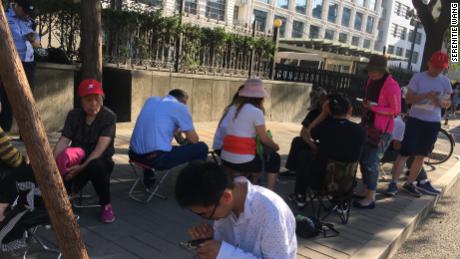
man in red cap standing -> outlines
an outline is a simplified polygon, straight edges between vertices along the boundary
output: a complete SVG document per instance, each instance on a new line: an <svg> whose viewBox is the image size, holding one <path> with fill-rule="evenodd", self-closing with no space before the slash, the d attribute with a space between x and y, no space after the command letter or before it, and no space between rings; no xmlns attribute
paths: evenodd
<svg viewBox="0 0 460 259"><path fill-rule="evenodd" d="M448 68L448 54L441 51L436 51L432 56L428 64L428 70L414 75L411 79L408 86L408 92L406 96L406 102L412 105L410 110L403 141L401 145L400 154L394 164L394 171L397 179L401 174L408 157L413 156L415 157L410 169L410 174L406 182L403 186L404 190L415 197L419 197L428 189L433 189L428 181L415 183L415 181L422 168L425 157L431 153L439 131L441 126L441 108L448 108L451 104L450 97L452 93L452 88L449 79L441 73Z"/></svg>
<svg viewBox="0 0 460 259"><path fill-rule="evenodd" d="M69 112L65 122L64 128L61 136L53 151L55 159L62 160L73 161L72 156L74 156L75 148L82 149L86 155L84 158L67 167L64 177L66 184L71 182L72 192L79 192L90 180L99 198L101 208L100 220L105 223L110 223L114 221L115 217L112 208L110 190L110 176L114 167L114 163L112 157L115 153L114 144L114 140L116 133L116 123L117 119L115 113L103 105L103 99L104 93L100 82L93 79L82 80L79 86L78 92L81 102L81 107L75 109Z"/></svg>

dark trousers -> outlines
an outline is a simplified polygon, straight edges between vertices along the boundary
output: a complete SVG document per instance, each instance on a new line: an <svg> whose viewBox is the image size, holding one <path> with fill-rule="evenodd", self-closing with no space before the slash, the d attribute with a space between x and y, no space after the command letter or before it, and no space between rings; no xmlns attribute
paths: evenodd
<svg viewBox="0 0 460 259"><path fill-rule="evenodd" d="M91 181L96 192L99 198L100 204L103 206L111 202L110 187L110 177L114 167L114 163L111 159L103 158L99 158L91 161L84 170L79 173L71 182L72 190L73 192L77 192L81 191L86 184Z"/></svg>
<svg viewBox="0 0 460 259"><path fill-rule="evenodd" d="M303 137L298 136L293 139L291 143L291 147L288 155L285 167L289 170L292 171L296 171L297 163L299 161L298 156L299 158L298 153L309 148L308 144L301 138Z"/></svg>
<svg viewBox="0 0 460 259"><path fill-rule="evenodd" d="M312 178L311 173L312 166L315 156L307 144L307 147L296 152L295 161L297 161L295 165L296 179L294 192L298 195L305 195L311 179Z"/></svg>
<svg viewBox="0 0 460 259"><path fill-rule="evenodd" d="M2 85L0 81L0 100L2 108L0 114L0 125L5 132L9 132L11 129L13 121L13 116L12 109L4 88L3 83ZM28 81L33 93L34 86L34 82L36 66L35 62L22 62Z"/></svg>
<svg viewBox="0 0 460 259"><path fill-rule="evenodd" d="M8 168L3 166L0 170L6 171L6 175L0 182L0 203L5 203L12 204L19 194L18 192L17 185L18 182L31 182L35 183L35 180L31 166L23 162L19 167L15 168Z"/></svg>
<svg viewBox="0 0 460 259"><path fill-rule="evenodd" d="M137 154L130 150L129 155L130 159L149 166L157 170L167 170L184 163L189 162L195 160L206 160L208 155L208 146L203 142L199 142L195 144L188 144L180 146L174 146L170 152L166 152L158 151L147 154Z"/></svg>

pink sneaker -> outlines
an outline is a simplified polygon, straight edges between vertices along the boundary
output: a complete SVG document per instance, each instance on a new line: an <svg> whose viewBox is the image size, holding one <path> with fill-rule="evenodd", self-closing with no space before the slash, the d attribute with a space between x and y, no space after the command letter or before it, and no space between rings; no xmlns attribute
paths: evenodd
<svg viewBox="0 0 460 259"><path fill-rule="evenodd" d="M110 204L106 204L108 205L103 206L101 210L100 216L100 220L104 223L111 223L115 221L115 217L112 209L112 205Z"/></svg>

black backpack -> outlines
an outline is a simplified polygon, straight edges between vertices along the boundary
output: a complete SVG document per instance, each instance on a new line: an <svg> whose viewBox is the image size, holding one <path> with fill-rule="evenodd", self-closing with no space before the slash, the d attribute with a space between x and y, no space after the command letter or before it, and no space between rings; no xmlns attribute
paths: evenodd
<svg viewBox="0 0 460 259"><path fill-rule="evenodd" d="M332 223L321 222L321 221L313 217L306 217L300 214L296 216L296 234L301 237L307 239L315 237L322 233L324 237L334 237L339 235L339 231L337 231ZM330 230L334 233L331 235L327 234L328 230Z"/></svg>

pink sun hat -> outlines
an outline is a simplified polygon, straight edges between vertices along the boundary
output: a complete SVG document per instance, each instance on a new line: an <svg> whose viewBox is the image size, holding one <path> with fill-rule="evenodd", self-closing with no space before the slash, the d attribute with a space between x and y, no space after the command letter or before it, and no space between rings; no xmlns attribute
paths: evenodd
<svg viewBox="0 0 460 259"><path fill-rule="evenodd" d="M268 94L264 87L264 84L262 80L258 79L248 79L245 83L243 88L239 91L239 96L245 97L256 98L264 98L268 97Z"/></svg>

